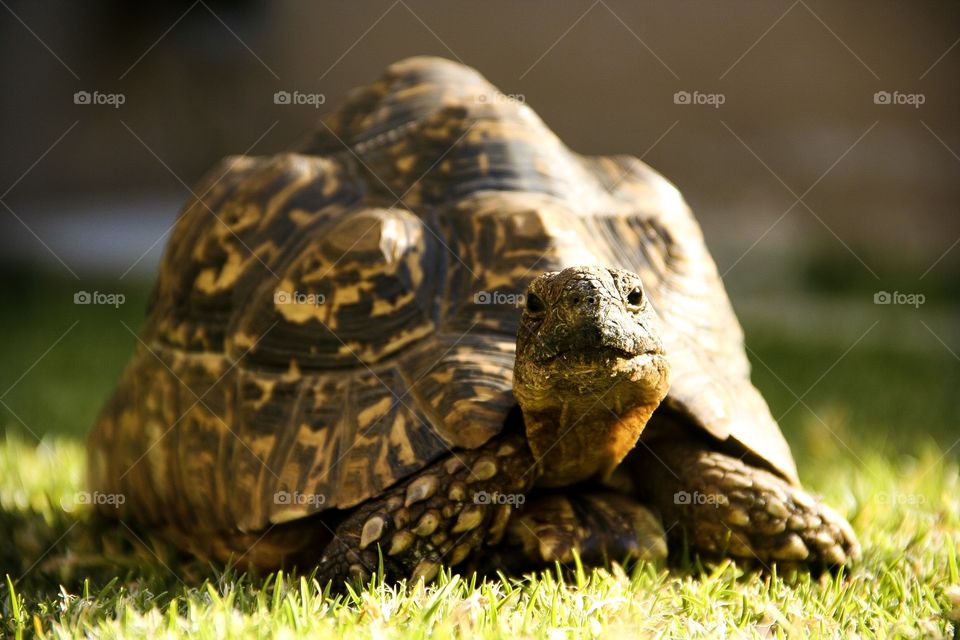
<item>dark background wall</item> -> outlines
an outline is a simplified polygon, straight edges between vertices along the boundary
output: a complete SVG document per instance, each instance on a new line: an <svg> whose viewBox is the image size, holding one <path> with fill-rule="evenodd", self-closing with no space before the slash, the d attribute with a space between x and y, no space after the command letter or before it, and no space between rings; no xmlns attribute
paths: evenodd
<svg viewBox="0 0 960 640"><path fill-rule="evenodd" d="M135 271L149 274L163 246L162 235L197 177L221 156L233 153L269 153L286 148L322 117L323 107L275 105L272 97L278 89L324 94L327 108L392 62L412 54L440 54L475 66L506 93L521 95L572 148L585 153L625 152L639 155L678 184L696 210L728 278L745 277L762 256L782 254L801 244L836 251L865 276L883 278L880 256L899 255L919 276L938 260L936 270L958 264L960 181L960 45L960 5L951 2L759 1L633 3L605 0L574 2L335 2L202 0L195 2L10 2L0 9L0 74L5 92L0 108L0 200L0 252L6 262L42 262L79 273L96 268L119 276L139 257ZM76 91L123 94L122 106L74 104ZM675 104L676 91L723 94L721 106ZM923 95L920 107L874 103L877 91Z"/></svg>

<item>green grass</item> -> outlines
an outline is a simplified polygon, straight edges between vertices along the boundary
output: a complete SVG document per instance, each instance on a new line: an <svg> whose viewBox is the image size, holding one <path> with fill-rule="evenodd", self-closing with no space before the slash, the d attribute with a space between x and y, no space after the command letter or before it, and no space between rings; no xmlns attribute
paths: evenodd
<svg viewBox="0 0 960 640"><path fill-rule="evenodd" d="M803 306L809 313L799 318L754 312L749 300L741 307L758 383L793 446L804 483L850 519L864 547L864 560L847 575L813 577L805 573L757 575L727 563L670 568L649 564L541 574L478 583L449 573L430 587L374 584L345 596L331 596L309 575L246 576L182 557L161 541L95 522L76 496L83 488L83 435L120 371L135 341L124 325L138 329L147 292L141 284L79 283L35 275L2 279L0 312L0 335L8 336L0 364L0 414L5 434L0 444L0 575L0 635L164 637L270 637L283 634L328 637L594 637L855 636L956 637L960 619L960 472L953 444L960 435L960 366L930 331L955 346L955 310L941 305L916 311L860 304L869 291L838 291ZM128 302L120 308L73 306L74 290L124 291ZM780 309L778 300L764 298L760 307ZM76 321L57 346L38 359Z"/></svg>

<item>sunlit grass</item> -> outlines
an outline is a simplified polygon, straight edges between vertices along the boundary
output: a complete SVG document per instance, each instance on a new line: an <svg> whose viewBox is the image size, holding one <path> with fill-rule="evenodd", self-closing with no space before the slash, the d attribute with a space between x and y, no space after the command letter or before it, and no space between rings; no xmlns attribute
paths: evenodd
<svg viewBox="0 0 960 640"><path fill-rule="evenodd" d="M53 439L37 445L9 435L0 451L0 506L3 512L4 564L10 575L2 588L2 631L58 637L92 633L113 636L268 637L285 632L330 637L563 637L567 634L618 637L625 634L716 637L721 634L791 635L812 633L839 637L899 634L920 637L951 637L960 605L957 548L960 538L960 477L955 463L940 460L942 452L930 445L917 456L892 461L868 451L858 462L840 454L808 465L811 486L850 517L864 545L864 561L848 575L812 577L802 572L783 576L744 574L732 563L675 570L649 564L481 582L449 574L430 587L372 583L359 592L332 597L310 576L243 576L183 560L159 541L137 541L130 532L92 527L86 507L75 505L75 494L82 489L83 448L76 441Z"/></svg>

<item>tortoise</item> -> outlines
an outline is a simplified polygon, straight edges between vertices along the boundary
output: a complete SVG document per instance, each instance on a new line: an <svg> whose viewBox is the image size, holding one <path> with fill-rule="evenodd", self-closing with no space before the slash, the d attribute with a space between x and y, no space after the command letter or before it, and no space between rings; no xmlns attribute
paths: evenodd
<svg viewBox="0 0 960 640"><path fill-rule="evenodd" d="M229 157L207 175L175 223L135 354L88 437L90 490L125 495L120 505L100 505L103 514L164 535L189 552L262 570L286 566L317 566L323 578L340 581L367 575L381 564L389 576L431 580L441 567L521 569L579 557L589 564L628 558L659 559L680 548L710 556L831 568L851 563L861 551L847 521L801 487L790 449L751 378L741 330L697 223L675 186L644 163L630 156L584 157L569 150L526 104L501 93L472 68L439 58L415 57L390 65L378 80L356 91L289 154Z"/></svg>

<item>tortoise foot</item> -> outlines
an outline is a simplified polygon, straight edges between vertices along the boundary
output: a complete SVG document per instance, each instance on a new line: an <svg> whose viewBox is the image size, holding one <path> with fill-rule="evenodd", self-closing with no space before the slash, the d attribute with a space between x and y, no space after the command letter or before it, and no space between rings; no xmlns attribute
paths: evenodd
<svg viewBox="0 0 960 640"><path fill-rule="evenodd" d="M667 553L666 537L658 517L630 496L605 491L550 492L535 497L521 508L508 524L507 534L501 552L505 558L513 556L512 561L503 560L504 568L515 570L517 566L535 568L556 562L569 563L573 561L575 552L585 564L597 565L633 559L656 560L665 558Z"/></svg>
<svg viewBox="0 0 960 640"><path fill-rule="evenodd" d="M691 443L670 442L650 450L645 464L651 477L652 501L664 518L664 526L676 537L685 538L694 550L708 556L728 556L758 561L765 567L774 562L828 568L843 566L859 559L861 551L855 533L843 517L804 490L765 470L752 466L738 458Z"/></svg>
<svg viewBox="0 0 960 640"><path fill-rule="evenodd" d="M535 479L534 462L525 441L517 436L500 436L477 450L459 451L355 509L336 528L333 538L321 557L319 578L322 585L332 580L336 586L346 580L366 580L377 570L382 557L384 573L388 578L432 581L443 565L453 567L461 564L484 544L497 544L502 538L512 513Z"/></svg>

